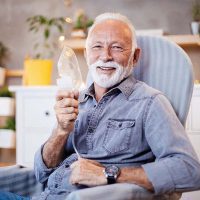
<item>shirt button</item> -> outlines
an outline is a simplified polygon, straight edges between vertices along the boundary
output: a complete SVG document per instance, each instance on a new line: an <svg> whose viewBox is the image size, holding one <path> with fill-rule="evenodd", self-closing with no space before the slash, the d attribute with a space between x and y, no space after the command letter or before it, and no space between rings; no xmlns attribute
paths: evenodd
<svg viewBox="0 0 200 200"><path fill-rule="evenodd" d="M70 166L67 164L65 164L65 168L68 168Z"/></svg>
<svg viewBox="0 0 200 200"><path fill-rule="evenodd" d="M88 132L91 133L93 132L93 129L89 129Z"/></svg>
<svg viewBox="0 0 200 200"><path fill-rule="evenodd" d="M94 105L94 108L96 108L96 105Z"/></svg>

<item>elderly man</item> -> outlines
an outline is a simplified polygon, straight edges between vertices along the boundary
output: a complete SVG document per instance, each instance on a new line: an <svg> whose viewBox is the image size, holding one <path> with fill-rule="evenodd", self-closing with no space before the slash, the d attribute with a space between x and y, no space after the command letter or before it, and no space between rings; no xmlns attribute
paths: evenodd
<svg viewBox="0 0 200 200"><path fill-rule="evenodd" d="M102 186L102 195L98 193L95 198L102 199L178 199L177 192L200 189L200 165L183 128L166 97L160 92L135 79L131 74L134 66L138 60L140 53L136 43L134 28L126 17L115 13L106 13L97 17L88 35L85 54L91 76L95 82L88 89L80 94L74 91L59 91L56 97L55 111L58 123L51 136L36 154L35 159L35 173L38 180L46 185L46 189L41 195L32 199L75 199L75 190L87 191L87 187ZM140 191L140 195L134 192L130 195L126 194L126 189L124 185L132 191L134 185ZM110 187L113 195L108 192ZM113 190L112 186L119 186Z"/></svg>

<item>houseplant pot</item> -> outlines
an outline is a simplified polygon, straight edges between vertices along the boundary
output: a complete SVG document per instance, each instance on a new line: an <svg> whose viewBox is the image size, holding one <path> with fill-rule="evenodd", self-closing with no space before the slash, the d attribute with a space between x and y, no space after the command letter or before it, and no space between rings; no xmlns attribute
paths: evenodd
<svg viewBox="0 0 200 200"><path fill-rule="evenodd" d="M16 135L14 130L4 129L0 129L0 148L15 148Z"/></svg>
<svg viewBox="0 0 200 200"><path fill-rule="evenodd" d="M198 34L200 33L200 22L196 21L192 21L194 22L191 22L191 31L193 35Z"/></svg>
<svg viewBox="0 0 200 200"><path fill-rule="evenodd" d="M192 9L192 15L193 21L191 23L191 30L192 34L200 34L200 5L198 1L196 1L193 6Z"/></svg>
<svg viewBox="0 0 200 200"><path fill-rule="evenodd" d="M14 98L8 97L0 97L0 116L14 116L15 104Z"/></svg>
<svg viewBox="0 0 200 200"><path fill-rule="evenodd" d="M26 59L24 62L24 84L27 85L50 85L51 83L51 78L53 66L53 62L52 60L36 59Z"/></svg>
<svg viewBox="0 0 200 200"><path fill-rule="evenodd" d="M92 27L93 21L92 19L88 19L88 18L85 13L82 9L80 9L75 12L74 20L73 24L74 24L71 34L71 37L76 38L86 38L87 34L87 30L91 25Z"/></svg>
<svg viewBox="0 0 200 200"><path fill-rule="evenodd" d="M0 129L0 148L15 148L16 144L16 140L15 125L15 119L16 118L10 117L8 118L7 119L5 124L6 125L1 128Z"/></svg>
<svg viewBox="0 0 200 200"><path fill-rule="evenodd" d="M15 106L15 102L13 96L12 98L12 93L9 91L8 91L7 87L5 87L0 89L0 116L14 116Z"/></svg>
<svg viewBox="0 0 200 200"><path fill-rule="evenodd" d="M55 50L56 48L56 42L54 41L55 31L60 32L58 33L63 33L63 24L66 23L63 17L55 18L48 18L44 16L40 15L36 15L36 16L29 17L27 20L29 27L29 32L30 30L33 34L37 34L38 40L39 42L35 43L33 48L35 52L35 54L28 59L25 59L24 64L24 79L23 81L25 85L50 85L51 83L51 79L53 64L52 58Z"/></svg>

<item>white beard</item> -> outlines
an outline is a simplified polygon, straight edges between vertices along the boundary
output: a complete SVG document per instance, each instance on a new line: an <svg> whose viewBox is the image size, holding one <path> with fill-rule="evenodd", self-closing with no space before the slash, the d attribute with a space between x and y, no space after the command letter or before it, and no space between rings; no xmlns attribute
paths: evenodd
<svg viewBox="0 0 200 200"><path fill-rule="evenodd" d="M128 64L126 67L124 67L116 62L111 61L106 63L100 60L99 60L94 63L90 65L89 66L89 70L94 82L101 87L105 88L109 88L115 85L120 82L124 79L128 77L132 72L134 67L130 66L129 61ZM114 72L110 75L98 73L97 68L100 66L106 68L106 67L108 68L110 67L115 68L115 72Z"/></svg>

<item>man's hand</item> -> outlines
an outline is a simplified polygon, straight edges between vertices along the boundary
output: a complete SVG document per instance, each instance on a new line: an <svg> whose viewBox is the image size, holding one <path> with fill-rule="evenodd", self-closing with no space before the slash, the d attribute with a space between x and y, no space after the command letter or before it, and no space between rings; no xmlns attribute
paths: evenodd
<svg viewBox="0 0 200 200"><path fill-rule="evenodd" d="M73 130L74 126L74 121L76 120L78 113L78 92L76 91L71 92L66 90L59 90L56 96L56 103L54 107L58 124L58 129L63 130L64 133L69 133Z"/></svg>
<svg viewBox="0 0 200 200"><path fill-rule="evenodd" d="M52 168L58 166L59 163L63 160L65 151L64 150L64 146L70 133L71 133L74 127L74 122L77 117L78 113L78 92L73 91L73 92L66 91L64 90L59 90L56 96L56 103L54 107L57 119L58 124L56 128L54 129L52 134L51 136L45 144L43 148L43 152L42 155L44 162L48 168Z"/></svg>
<svg viewBox="0 0 200 200"><path fill-rule="evenodd" d="M70 179L70 183L73 184L80 184L88 186L94 186L103 185L107 184L107 180L103 172L104 167L99 163L96 161L80 158L77 160L79 161L75 161L70 167L72 171Z"/></svg>

